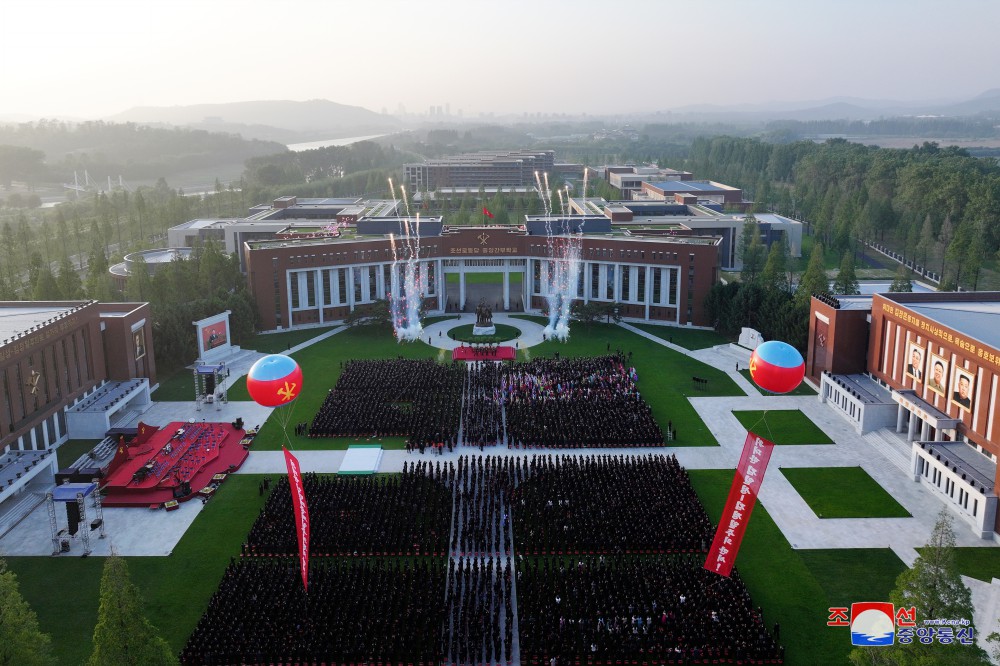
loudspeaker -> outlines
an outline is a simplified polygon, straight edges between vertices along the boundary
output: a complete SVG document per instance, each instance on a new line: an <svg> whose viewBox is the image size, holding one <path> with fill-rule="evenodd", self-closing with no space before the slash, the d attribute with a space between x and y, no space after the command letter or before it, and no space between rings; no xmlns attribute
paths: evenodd
<svg viewBox="0 0 1000 666"><path fill-rule="evenodd" d="M65 502L66 506L68 527L68 531L71 536L76 535L78 530L80 517L79 514L79 508L76 502Z"/></svg>
<svg viewBox="0 0 1000 666"><path fill-rule="evenodd" d="M206 394L214 394L215 386L215 374L210 374L206 376L205 386L205 390Z"/></svg>

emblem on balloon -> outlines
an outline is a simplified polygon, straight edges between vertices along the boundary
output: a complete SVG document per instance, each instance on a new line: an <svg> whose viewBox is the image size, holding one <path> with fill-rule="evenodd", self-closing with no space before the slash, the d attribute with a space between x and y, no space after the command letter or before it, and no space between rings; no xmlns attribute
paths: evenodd
<svg viewBox="0 0 1000 666"><path fill-rule="evenodd" d="M288 404L296 399L301 392L302 384L302 374L301 369L295 360L285 355L274 354L263 357L253 364L247 376L247 388L250 395L259 405L270 407L278 407Z"/></svg>
<svg viewBox="0 0 1000 666"><path fill-rule="evenodd" d="M787 343L779 341L767 341L758 346L751 355L749 370L754 381L761 389L773 393L788 393L800 385L803 380L805 371L805 364L800 352Z"/></svg>

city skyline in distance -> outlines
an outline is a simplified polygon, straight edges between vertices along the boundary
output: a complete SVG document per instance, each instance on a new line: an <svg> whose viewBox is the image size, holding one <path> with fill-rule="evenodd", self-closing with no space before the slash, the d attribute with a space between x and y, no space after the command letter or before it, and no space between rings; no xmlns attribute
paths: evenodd
<svg viewBox="0 0 1000 666"><path fill-rule="evenodd" d="M732 0L703 4L638 0L623 7L594 1L536 3L514 0L500 5L446 0L416 4L392 0L349 4L294 0L280 5L263 1L195 3L190 0L127 2L103 0L83 4L59 0L16 0L0 10L9 31L0 46L6 86L0 117L106 118L136 107L238 102L268 99L325 99L378 112L427 114L429 107L443 107L453 116L545 114L606 115L709 109L714 106L778 106L805 100L857 99L947 103L971 99L1000 84L994 70L997 54L991 28L1000 20L1000 3L976 0L865 3L859 0L823 5L766 0L750 5Z"/></svg>

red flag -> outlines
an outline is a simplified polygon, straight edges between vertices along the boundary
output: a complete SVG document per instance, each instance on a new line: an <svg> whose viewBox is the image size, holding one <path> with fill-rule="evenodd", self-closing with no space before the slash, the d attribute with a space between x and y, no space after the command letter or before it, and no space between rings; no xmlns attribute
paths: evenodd
<svg viewBox="0 0 1000 666"><path fill-rule="evenodd" d="M707 570L728 577L734 564L750 516L755 505L756 499L774 444L749 431L728 498L720 520L716 534L704 565Z"/></svg>
<svg viewBox="0 0 1000 666"><path fill-rule="evenodd" d="M493 220L494 216L494 215L484 206L482 209L483 215Z"/></svg>
<svg viewBox="0 0 1000 666"><path fill-rule="evenodd" d="M286 448L282 446L288 474L290 489L294 511L299 550L301 575L303 581L304 589L308 590L309 546L310 528L308 508L298 460Z"/></svg>

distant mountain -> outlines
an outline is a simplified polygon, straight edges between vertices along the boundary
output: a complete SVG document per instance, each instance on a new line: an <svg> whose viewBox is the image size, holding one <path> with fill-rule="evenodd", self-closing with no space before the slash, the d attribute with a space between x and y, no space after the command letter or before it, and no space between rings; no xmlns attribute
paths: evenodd
<svg viewBox="0 0 1000 666"><path fill-rule="evenodd" d="M245 137L272 140L299 141L372 134L398 129L400 123L394 118L376 113L361 107L345 105L326 100L311 100L302 102L283 100L274 100L164 107L135 107L106 119L117 122L133 122L147 124L165 124L225 132L238 132Z"/></svg>
<svg viewBox="0 0 1000 666"><path fill-rule="evenodd" d="M670 109L669 114L687 119L697 117L705 120L728 121L763 121L780 119L805 121L816 120L869 120L883 117L925 115L968 116L991 112L1000 113L1000 88L989 90L972 99L963 101L943 100L904 101L881 99L876 100L852 97L835 97L822 100L723 105L693 105Z"/></svg>

